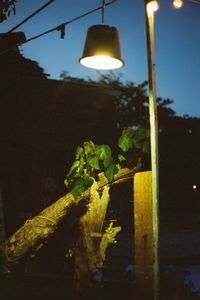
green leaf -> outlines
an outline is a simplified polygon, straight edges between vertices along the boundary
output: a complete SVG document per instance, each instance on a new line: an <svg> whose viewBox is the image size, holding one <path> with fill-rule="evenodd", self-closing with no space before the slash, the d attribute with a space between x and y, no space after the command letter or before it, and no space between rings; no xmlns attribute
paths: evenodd
<svg viewBox="0 0 200 300"><path fill-rule="evenodd" d="M69 185L69 180L66 178L64 181L65 186L68 188L70 184Z"/></svg>
<svg viewBox="0 0 200 300"><path fill-rule="evenodd" d="M72 190L71 189L71 193L74 197L76 200L84 191L85 190L83 184L82 186L81 182L77 182L79 181L75 182L75 183Z"/></svg>
<svg viewBox="0 0 200 300"><path fill-rule="evenodd" d="M107 145L99 145L101 146L97 146L95 152L99 157L99 159L104 160L106 158L111 156L111 150L109 146Z"/></svg>
<svg viewBox="0 0 200 300"><path fill-rule="evenodd" d="M120 149L124 152L126 152L133 147L133 130L130 128L126 128L128 129L123 130L121 137L119 138L118 145Z"/></svg>
<svg viewBox="0 0 200 300"><path fill-rule="evenodd" d="M84 142L84 151L87 157L88 154L89 155L93 154L95 150L95 147L92 141L88 141Z"/></svg>
<svg viewBox="0 0 200 300"><path fill-rule="evenodd" d="M92 168L96 170L100 170L99 161L99 160L98 156L93 156L89 158L88 159L88 163Z"/></svg>
<svg viewBox="0 0 200 300"><path fill-rule="evenodd" d="M75 157L77 161L83 154L83 148L80 146L79 146L76 151L76 154Z"/></svg>
<svg viewBox="0 0 200 300"><path fill-rule="evenodd" d="M126 161L126 159L122 154L118 154L118 160L121 162Z"/></svg>
<svg viewBox="0 0 200 300"><path fill-rule="evenodd" d="M92 185L93 181L92 177L88 175L84 175L84 176L76 180L71 191L71 192L75 199L76 199L88 188Z"/></svg>
<svg viewBox="0 0 200 300"><path fill-rule="evenodd" d="M78 169L80 166L80 161L79 160L75 160L72 165L70 169L68 174L66 175L69 176L73 173L76 173Z"/></svg>
<svg viewBox="0 0 200 300"><path fill-rule="evenodd" d="M102 160L104 168L107 168L112 161L113 161L112 156L111 150L109 146L107 145L101 145L96 148L95 153L99 158L99 160Z"/></svg>
<svg viewBox="0 0 200 300"><path fill-rule="evenodd" d="M109 181L112 181L114 177L114 174L116 174L118 170L117 166L112 162L105 170L105 175Z"/></svg>

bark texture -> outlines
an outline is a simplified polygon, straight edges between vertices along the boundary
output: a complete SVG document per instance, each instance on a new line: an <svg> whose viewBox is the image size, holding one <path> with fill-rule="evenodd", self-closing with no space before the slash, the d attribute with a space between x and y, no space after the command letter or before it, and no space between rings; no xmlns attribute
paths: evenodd
<svg viewBox="0 0 200 300"><path fill-rule="evenodd" d="M72 194L69 193L59 199L53 204L42 211L37 215L31 219L26 221L24 225L20 228L6 241L5 248L5 252L7 260L7 266L10 267L16 264L22 260L27 254L33 254L39 250L43 245L45 241L50 235L54 233L60 221L67 215L71 208L77 205L81 201L87 200L90 195L90 187L79 198L75 200ZM138 166L133 169L129 169L125 168L119 170L119 172L114 176L114 180L110 183L103 173L99 173L98 190L100 191L107 185L111 185L120 183L132 178L138 170L139 166Z"/></svg>
<svg viewBox="0 0 200 300"><path fill-rule="evenodd" d="M103 188L101 195L98 191L98 185L95 181L91 188L90 193L90 198L89 207L87 211L80 219L80 237L77 243L75 251L75 266L74 287L77 295L82 295L82 293L88 293L94 285L94 273L101 268L106 257L106 250L109 244L114 242L116 234L121 230L121 227L110 227L110 230L104 228L104 224L107 208L110 198L108 185Z"/></svg>

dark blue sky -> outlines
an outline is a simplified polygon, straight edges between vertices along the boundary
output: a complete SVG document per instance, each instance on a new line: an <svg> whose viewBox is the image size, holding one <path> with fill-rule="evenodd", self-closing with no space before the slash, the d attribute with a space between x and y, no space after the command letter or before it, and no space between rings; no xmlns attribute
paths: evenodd
<svg viewBox="0 0 200 300"><path fill-rule="evenodd" d="M169 98L175 101L172 107L178 115L189 114L187 115L200 117L200 5L192 3L186 0L184 7L180 10L172 9L172 0L159 0L160 8L155 17L155 54L157 86L157 95L163 98ZM96 71L87 69L78 64L78 60L81 56L86 33L89 26L100 23L101 19L100 11L66 27L66 35L64 40L60 39L59 32L54 32L29 43L21 47L25 57L38 61L39 63L51 77L58 79L62 70L68 71L70 76L98 78ZM105 23L117 27L120 31L122 56L126 65L115 73L122 73L122 79L140 83L147 79L147 59L145 29L144 6L143 1L139 0L118 0L116 3L106 9L105 19ZM46 30L102 4L100 0L57 0L38 15L33 18L18 29L24 31L27 38ZM15 25L45 3L48 1L36 0L18 0L16 7L17 11L17 16L11 16L8 20L1 24L1 32L5 32Z"/></svg>

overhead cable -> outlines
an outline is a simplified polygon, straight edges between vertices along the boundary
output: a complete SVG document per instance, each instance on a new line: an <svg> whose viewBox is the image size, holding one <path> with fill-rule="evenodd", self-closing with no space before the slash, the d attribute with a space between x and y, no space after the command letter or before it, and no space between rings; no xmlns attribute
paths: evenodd
<svg viewBox="0 0 200 300"><path fill-rule="evenodd" d="M38 9L29 16L22 21L18 24L9 30L8 33L10 33L17 29L18 28L33 17L40 12L49 5L53 2L55 1L53 0L48 1L45 5L44 5Z"/></svg>

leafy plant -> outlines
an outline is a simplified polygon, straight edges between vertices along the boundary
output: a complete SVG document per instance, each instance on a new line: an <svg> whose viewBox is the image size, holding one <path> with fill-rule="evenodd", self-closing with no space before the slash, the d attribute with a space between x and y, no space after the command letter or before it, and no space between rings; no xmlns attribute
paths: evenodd
<svg viewBox="0 0 200 300"><path fill-rule="evenodd" d="M116 158L114 158L110 146L106 145L96 145L90 140L83 143L83 145L78 147L75 155L75 159L64 181L65 186L70 190L75 199L82 194L85 190L91 186L93 182L96 177L98 172L103 171L110 183L121 166L127 163L129 165L133 161L139 158L139 154L142 152L148 153L149 137L149 131L145 129L139 129L135 130L128 128L123 130L122 134L119 139L118 143L119 151ZM130 155L129 150L133 150Z"/></svg>

